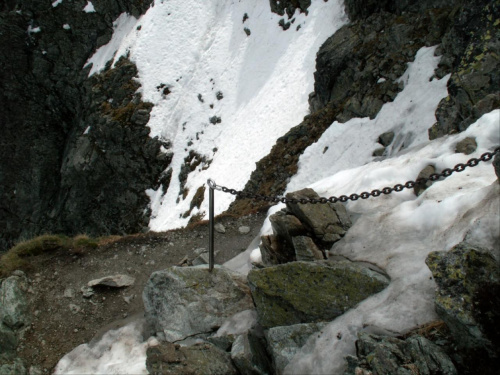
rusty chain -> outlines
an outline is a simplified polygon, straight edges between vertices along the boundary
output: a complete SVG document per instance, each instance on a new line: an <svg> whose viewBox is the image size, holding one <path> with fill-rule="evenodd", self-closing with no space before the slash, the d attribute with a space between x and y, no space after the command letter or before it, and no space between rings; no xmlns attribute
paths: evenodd
<svg viewBox="0 0 500 375"><path fill-rule="evenodd" d="M492 152L483 153L479 158L471 158L465 163L459 163L453 168L447 168L440 172L432 174L428 177L421 177L414 181L410 180L403 184L397 184L392 187L385 187L381 189L375 189L370 192L365 191L359 194L354 193L350 195L342 195L338 197L333 196L328 198L323 197L317 198L301 199L289 198L278 196L268 196L257 194L247 193L243 191L239 191L218 185L213 180L209 179L207 183L211 189L217 190L234 195L240 198L246 198L265 201L272 203L291 203L295 204L299 203L304 204L331 203L353 201L360 199L366 199L370 197L377 197L383 194L387 195L393 192L399 192L405 189L411 189L418 185L422 185L429 181L436 181L442 178L448 177L455 172L462 172L468 167L475 167L481 162L485 162L491 160L495 155L500 153L500 147L498 147Z"/></svg>

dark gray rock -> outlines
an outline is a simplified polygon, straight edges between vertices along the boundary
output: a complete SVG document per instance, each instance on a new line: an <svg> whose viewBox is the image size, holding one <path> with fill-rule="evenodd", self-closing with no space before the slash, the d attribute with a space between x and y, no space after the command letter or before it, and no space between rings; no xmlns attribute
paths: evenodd
<svg viewBox="0 0 500 375"><path fill-rule="evenodd" d="M328 244L332 244L344 236L351 224L350 220L344 206L340 203L336 203L331 205L325 204L310 204L292 203L288 202L286 207L320 240ZM289 193L285 196L290 199L320 199L319 195L310 188L306 188L292 193Z"/></svg>
<svg viewBox="0 0 500 375"><path fill-rule="evenodd" d="M469 155L476 151L477 147L477 142L476 144L475 138L468 137L457 143L455 150L456 153L462 153L466 155Z"/></svg>
<svg viewBox="0 0 500 375"><path fill-rule="evenodd" d="M254 331L250 331L240 335L234 341L231 351L231 359L241 374L260 375L271 374L272 370L271 361L265 349L265 342L262 337L259 337Z"/></svg>
<svg viewBox="0 0 500 375"><path fill-rule="evenodd" d="M311 4L311 0L269 0L271 9L271 11L278 14L282 16L286 13L289 19L293 17L294 14L297 9L301 12L305 12L307 15L307 9Z"/></svg>
<svg viewBox="0 0 500 375"><path fill-rule="evenodd" d="M162 332L168 341L178 341L190 336L203 333L210 333L218 329L225 320L236 313L245 310L252 309L253 305L249 289L244 279L241 275L217 265L210 273L205 265L197 267L174 267L153 273L145 286L143 293L146 320L152 333Z"/></svg>
<svg viewBox="0 0 500 375"><path fill-rule="evenodd" d="M422 183L423 182L418 182L418 179L423 178L427 178L431 175L437 172L434 166L430 165L428 165L421 171L417 177L416 182L414 189L415 194L418 196L423 193L426 189L432 185L433 181L427 180L426 182Z"/></svg>
<svg viewBox="0 0 500 375"><path fill-rule="evenodd" d="M436 312L447 325L455 339L457 347L469 350L478 350L489 353L491 357L496 357L497 349L500 339L497 323L500 316L500 308L496 294L500 288L500 270L498 261L486 250L466 243L461 243L449 251L431 252L426 259L426 263L432 272L435 281L438 286L435 299Z"/></svg>
<svg viewBox="0 0 500 375"><path fill-rule="evenodd" d="M270 266L274 265L287 263L296 260L295 255L295 251L292 244L290 244L281 237L273 235L266 236L261 236L261 245L259 246L261 253L262 259L262 263L266 266Z"/></svg>
<svg viewBox="0 0 500 375"><path fill-rule="evenodd" d="M307 341L311 335L322 330L328 323L307 323L303 324L298 324L287 326L272 327L264 333L268 344L269 352L272 358L274 369L276 374L281 375L287 365L295 355Z"/></svg>
<svg viewBox="0 0 500 375"><path fill-rule="evenodd" d="M495 172L496 176L497 174L497 178L500 182L500 153L498 154L496 154L493 160L492 164L494 168Z"/></svg>
<svg viewBox="0 0 500 375"><path fill-rule="evenodd" d="M376 374L399 374L403 375L418 374L422 374L456 375L457 371L453 363L444 350L435 344L423 337L418 335L412 336L406 340L402 340L392 337L387 337L372 335L361 331L356 342L357 357L347 356L348 367L343 375Z"/></svg>
<svg viewBox="0 0 500 375"><path fill-rule="evenodd" d="M384 155L386 148L377 148L377 149L373 151L372 156L376 157L380 157Z"/></svg>
<svg viewBox="0 0 500 375"><path fill-rule="evenodd" d="M238 372L232 363L230 355L212 344L206 342L186 347L166 342L159 345L160 346L149 347L146 352L146 367L150 375L189 375L196 374L219 375L223 374L232 375L237 375Z"/></svg>
<svg viewBox="0 0 500 375"><path fill-rule="evenodd" d="M347 262L326 263L322 262L292 262L289 263L257 270L251 270L248 276L248 280L258 315L259 324L265 328L303 323L310 323L328 321L332 320L354 306L367 297L384 289L389 283L388 277L355 263Z"/></svg>
<svg viewBox="0 0 500 375"><path fill-rule="evenodd" d="M307 234L307 231L300 221L297 217L289 213L283 211L279 211L269 217L272 229L274 234L285 239L288 244L292 244L292 237L299 236Z"/></svg>
<svg viewBox="0 0 500 375"><path fill-rule="evenodd" d="M384 133L379 136L378 141L382 146L386 147L390 145L394 139L395 134L391 131Z"/></svg>
<svg viewBox="0 0 500 375"><path fill-rule="evenodd" d="M0 43L3 47L0 57L2 89L0 93L0 137L2 144L0 151L0 212L0 251L5 250L19 237L31 237L48 232L97 235L113 233L139 232L148 222L148 215L143 214L150 201L144 190L157 186L159 175L169 163L160 152L161 141L149 138L146 125L152 105L140 102L136 82L131 82L137 73L132 63L121 64L101 75L88 78L89 68L81 69L94 51L111 39L114 19L125 12L138 17L150 7L151 0L112 1L95 1L96 13L84 13L82 2L64 1L55 8L48 2L14 0L5 3L0 12ZM26 33L27 25L42 28L40 33ZM65 30L60 26L67 23L71 25L71 31ZM89 134L82 135L90 125Z"/></svg>

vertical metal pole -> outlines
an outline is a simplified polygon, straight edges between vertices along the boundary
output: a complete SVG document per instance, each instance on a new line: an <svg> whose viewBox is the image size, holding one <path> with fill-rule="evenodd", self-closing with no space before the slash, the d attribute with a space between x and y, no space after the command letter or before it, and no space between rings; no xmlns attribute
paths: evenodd
<svg viewBox="0 0 500 375"><path fill-rule="evenodd" d="M211 185L209 191L209 272L213 271L214 265L214 189Z"/></svg>

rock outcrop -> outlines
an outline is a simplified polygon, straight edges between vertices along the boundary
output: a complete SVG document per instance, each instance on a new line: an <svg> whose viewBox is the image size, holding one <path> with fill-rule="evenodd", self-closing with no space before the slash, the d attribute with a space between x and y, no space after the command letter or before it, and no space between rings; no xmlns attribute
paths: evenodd
<svg viewBox="0 0 500 375"><path fill-rule="evenodd" d="M438 287L435 300L436 311L449 328L458 348L473 352L479 352L495 359L499 355L498 348L500 341L500 332L498 328L498 323L500 316L500 308L497 293L500 289L500 267L498 261L486 250L462 242L449 251L445 252L433 252L428 255L426 262L432 273Z"/></svg>
<svg viewBox="0 0 500 375"><path fill-rule="evenodd" d="M137 18L149 8L152 0L111 1L96 0L92 2L96 12L88 13L82 11L86 3L81 1L46 2L13 0L6 2L0 7L0 43L3 47L0 53L0 137L2 144L0 150L0 251L6 250L18 237L30 237L48 232L97 235L116 233L139 232L148 222L147 206L149 202L144 190L162 185L162 172L169 163L168 156L159 151L166 142L148 137L149 129L145 126L152 104L143 102L137 92L136 67L125 58L113 68L88 78L89 68L83 69L86 62L97 48L109 42L113 29L113 23L121 13L129 13Z"/></svg>

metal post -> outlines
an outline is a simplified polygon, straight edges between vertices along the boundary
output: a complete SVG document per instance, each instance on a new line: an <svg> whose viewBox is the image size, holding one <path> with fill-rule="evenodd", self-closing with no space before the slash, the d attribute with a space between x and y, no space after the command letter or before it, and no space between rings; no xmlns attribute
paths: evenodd
<svg viewBox="0 0 500 375"><path fill-rule="evenodd" d="M213 181L209 179L208 182L209 188L209 272L212 272L214 265L214 189L216 185Z"/></svg>

